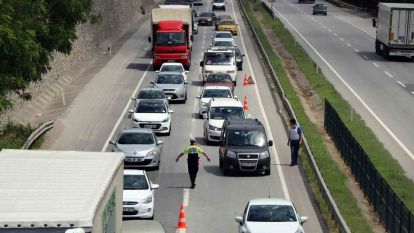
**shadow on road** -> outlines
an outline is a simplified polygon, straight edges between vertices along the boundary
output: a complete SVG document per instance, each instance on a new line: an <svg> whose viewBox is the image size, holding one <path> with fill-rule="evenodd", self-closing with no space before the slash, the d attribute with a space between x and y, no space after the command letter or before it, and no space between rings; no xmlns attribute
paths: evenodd
<svg viewBox="0 0 414 233"><path fill-rule="evenodd" d="M150 64L144 63L130 63L127 67L127 69L133 69L141 71L146 71L148 67L149 65L150 67Z"/></svg>
<svg viewBox="0 0 414 233"><path fill-rule="evenodd" d="M203 81L198 81L194 80L191 82L191 86L196 86L203 87L204 86Z"/></svg>
<svg viewBox="0 0 414 233"><path fill-rule="evenodd" d="M390 57L386 59L383 57L379 55L374 52L370 51L360 51L358 54L365 60L373 61L390 62L401 62L412 63L414 60L406 57Z"/></svg>

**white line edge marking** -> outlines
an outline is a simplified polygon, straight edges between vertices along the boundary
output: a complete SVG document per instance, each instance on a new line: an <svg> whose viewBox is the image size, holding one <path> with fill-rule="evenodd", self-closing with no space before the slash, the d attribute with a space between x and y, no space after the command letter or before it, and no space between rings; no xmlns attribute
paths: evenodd
<svg viewBox="0 0 414 233"><path fill-rule="evenodd" d="M188 188L184 188L183 191L183 205L184 207L188 207L189 205L189 200L190 190Z"/></svg>
<svg viewBox="0 0 414 233"><path fill-rule="evenodd" d="M398 84L403 87L406 88L406 85L400 81L397 81Z"/></svg>
<svg viewBox="0 0 414 233"><path fill-rule="evenodd" d="M385 74L391 78L393 78L393 76L389 73L386 71L384 71Z"/></svg>
<svg viewBox="0 0 414 233"><path fill-rule="evenodd" d="M130 98L122 112L117 121L110 134L105 142L104 146L102 147L101 152L105 152L106 151L109 144L109 142L115 133L115 132L118 128L125 114L127 113L127 109L128 109L133 100ZM137 93L150 68L152 65L152 61L148 64L147 68L144 73L141 77L141 79L138 83L134 91L132 96L136 96Z"/></svg>
<svg viewBox="0 0 414 233"><path fill-rule="evenodd" d="M342 77L332 66L316 49L291 23L276 9L273 9L302 39L328 67L338 78L347 88L358 100L387 132L408 155L414 160L414 155L398 138L385 124L365 102L356 92Z"/></svg>
<svg viewBox="0 0 414 233"><path fill-rule="evenodd" d="M354 49L355 52L358 53L359 53L359 50L358 49Z"/></svg>
<svg viewBox="0 0 414 233"><path fill-rule="evenodd" d="M264 110L264 108L259 91L257 85L254 85L255 89L255 93L258 99L258 102L265 122L267 131L268 131L269 137L273 139L274 138L272 134L267 116ZM277 166L276 166L281 182L282 189L284 194L285 199L290 199L290 197L285 178L281 167ZM240 32L240 37L247 61L249 68L252 73L251 74L253 80L257 83L256 80L254 73L254 69L252 67L250 60L244 41L243 36L241 30ZM273 146L272 149L275 161L278 164L280 164L279 156L276 149L276 146ZM233 14L237 23L239 24L235 12L235 8L233 2L233 0L230 0L231 3L233 8Z"/></svg>
<svg viewBox="0 0 414 233"><path fill-rule="evenodd" d="M373 62L372 64L378 68L379 66L377 63Z"/></svg>

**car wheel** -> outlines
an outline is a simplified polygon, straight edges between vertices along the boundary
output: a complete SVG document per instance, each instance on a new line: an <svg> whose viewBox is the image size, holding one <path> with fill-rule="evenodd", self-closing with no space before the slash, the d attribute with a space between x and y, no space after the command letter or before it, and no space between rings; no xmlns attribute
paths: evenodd
<svg viewBox="0 0 414 233"><path fill-rule="evenodd" d="M168 133L166 133L166 136L170 136L171 134L171 128L172 130L171 123L169 129Z"/></svg>
<svg viewBox="0 0 414 233"><path fill-rule="evenodd" d="M271 169L267 170L264 172L264 176L265 174L267 176L271 174L271 170L269 170Z"/></svg>
<svg viewBox="0 0 414 233"><path fill-rule="evenodd" d="M223 169L223 163L220 155L219 162L219 168L222 169Z"/></svg>

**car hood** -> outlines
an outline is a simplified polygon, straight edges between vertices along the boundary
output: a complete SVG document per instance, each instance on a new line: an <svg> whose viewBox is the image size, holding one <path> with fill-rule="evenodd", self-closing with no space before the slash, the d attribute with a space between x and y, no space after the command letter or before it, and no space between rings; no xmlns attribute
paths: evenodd
<svg viewBox="0 0 414 233"><path fill-rule="evenodd" d="M117 144L116 147L127 156L138 157L145 157L148 152L156 148L154 144L146 145L125 145Z"/></svg>
<svg viewBox="0 0 414 233"><path fill-rule="evenodd" d="M214 127L219 128L221 129L223 125L224 120L213 119L209 119L208 124L214 126Z"/></svg>
<svg viewBox="0 0 414 233"><path fill-rule="evenodd" d="M154 85L156 88L165 89L178 89L184 85L182 84L156 84Z"/></svg>
<svg viewBox="0 0 414 233"><path fill-rule="evenodd" d="M250 233L295 233L295 232L299 227L298 223L296 222L285 222L281 223L275 222L247 222L246 225Z"/></svg>
<svg viewBox="0 0 414 233"><path fill-rule="evenodd" d="M165 120L166 117L168 117L169 113L134 113L134 118L140 120L138 121L153 122L159 122Z"/></svg>
<svg viewBox="0 0 414 233"><path fill-rule="evenodd" d="M123 201L127 201L131 202L134 201L139 202L150 195L152 195L152 191L149 189L145 190L123 190Z"/></svg>

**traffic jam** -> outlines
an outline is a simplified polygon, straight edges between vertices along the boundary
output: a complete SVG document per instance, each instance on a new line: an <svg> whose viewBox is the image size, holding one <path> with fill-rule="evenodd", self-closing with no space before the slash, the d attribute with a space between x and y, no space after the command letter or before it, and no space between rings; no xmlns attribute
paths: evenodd
<svg viewBox="0 0 414 233"><path fill-rule="evenodd" d="M172 120L173 106L177 104L190 104L187 93L191 82L195 80L202 82L201 90L197 97L197 117L203 121L203 136L205 144L216 147L219 158L219 166L224 176L240 173L252 173L267 176L271 174L271 154L270 149L273 145L272 138L268 138L266 128L262 122L248 113L248 99L236 95L238 88L256 84L250 75L242 74L245 54L235 41L240 32L237 21L229 11L231 7L226 0L215 0L211 2L174 0L174 2L167 1L152 10L151 17L152 32L148 39L152 46L152 57L153 77L149 87L141 88L136 96L131 97L135 106L129 110L130 126L119 133L115 140L109 142L113 152L121 152L125 154L124 167L123 216L124 220L136 218L154 219L154 194L160 185L152 183L146 170L159 170L164 151L162 138L168 137L174 129ZM281 198L257 198L249 201L246 206L240 206L240 210L244 210L241 216L235 217L235 222L239 227L239 232L261 233L272 232L288 232L297 233L304 232L302 226L309 218L299 215L291 201ZM191 61L194 42L201 27L209 27L213 29L207 48L203 53L201 61ZM193 5L208 5L209 11L197 11ZM189 70L197 69L198 77L191 77ZM187 226L179 222L178 228Z"/></svg>

